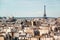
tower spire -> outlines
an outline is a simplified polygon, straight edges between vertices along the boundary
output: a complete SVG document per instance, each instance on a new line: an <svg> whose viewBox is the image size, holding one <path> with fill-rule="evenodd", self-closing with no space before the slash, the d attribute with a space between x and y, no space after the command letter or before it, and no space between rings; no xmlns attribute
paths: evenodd
<svg viewBox="0 0 60 40"><path fill-rule="evenodd" d="M46 5L44 5L44 18L46 18Z"/></svg>

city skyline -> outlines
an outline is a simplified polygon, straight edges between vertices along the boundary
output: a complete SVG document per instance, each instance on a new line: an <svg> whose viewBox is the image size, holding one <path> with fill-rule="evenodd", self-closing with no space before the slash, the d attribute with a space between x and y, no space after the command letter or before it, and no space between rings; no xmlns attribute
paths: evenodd
<svg viewBox="0 0 60 40"><path fill-rule="evenodd" d="M46 5L46 13L48 17L60 17L60 0L0 0L0 16L9 16L22 17L42 17L44 13L44 5Z"/></svg>

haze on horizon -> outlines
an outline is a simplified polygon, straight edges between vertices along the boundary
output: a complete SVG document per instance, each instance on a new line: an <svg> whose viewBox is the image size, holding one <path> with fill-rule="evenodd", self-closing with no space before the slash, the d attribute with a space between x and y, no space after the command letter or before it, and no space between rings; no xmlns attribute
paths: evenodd
<svg viewBox="0 0 60 40"><path fill-rule="evenodd" d="M48 17L60 17L60 0L0 0L0 16L7 16L5 17L9 16L22 17L42 17L44 13L44 5L46 5L46 13Z"/></svg>

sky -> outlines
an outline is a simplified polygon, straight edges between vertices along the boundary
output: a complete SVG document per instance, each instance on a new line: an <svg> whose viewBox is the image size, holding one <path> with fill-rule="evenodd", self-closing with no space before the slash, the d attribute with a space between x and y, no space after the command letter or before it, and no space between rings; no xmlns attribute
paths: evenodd
<svg viewBox="0 0 60 40"><path fill-rule="evenodd" d="M44 11L44 5L46 5L46 11L47 17L60 17L60 0L0 0L0 16L7 16L5 17L9 16L20 17L43 17Z"/></svg>

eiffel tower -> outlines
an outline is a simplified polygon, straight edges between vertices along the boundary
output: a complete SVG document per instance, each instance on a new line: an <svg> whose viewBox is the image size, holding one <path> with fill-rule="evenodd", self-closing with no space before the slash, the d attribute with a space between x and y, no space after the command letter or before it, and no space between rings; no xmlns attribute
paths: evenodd
<svg viewBox="0 0 60 40"><path fill-rule="evenodd" d="M46 5L44 5L44 18L47 19L46 14Z"/></svg>

